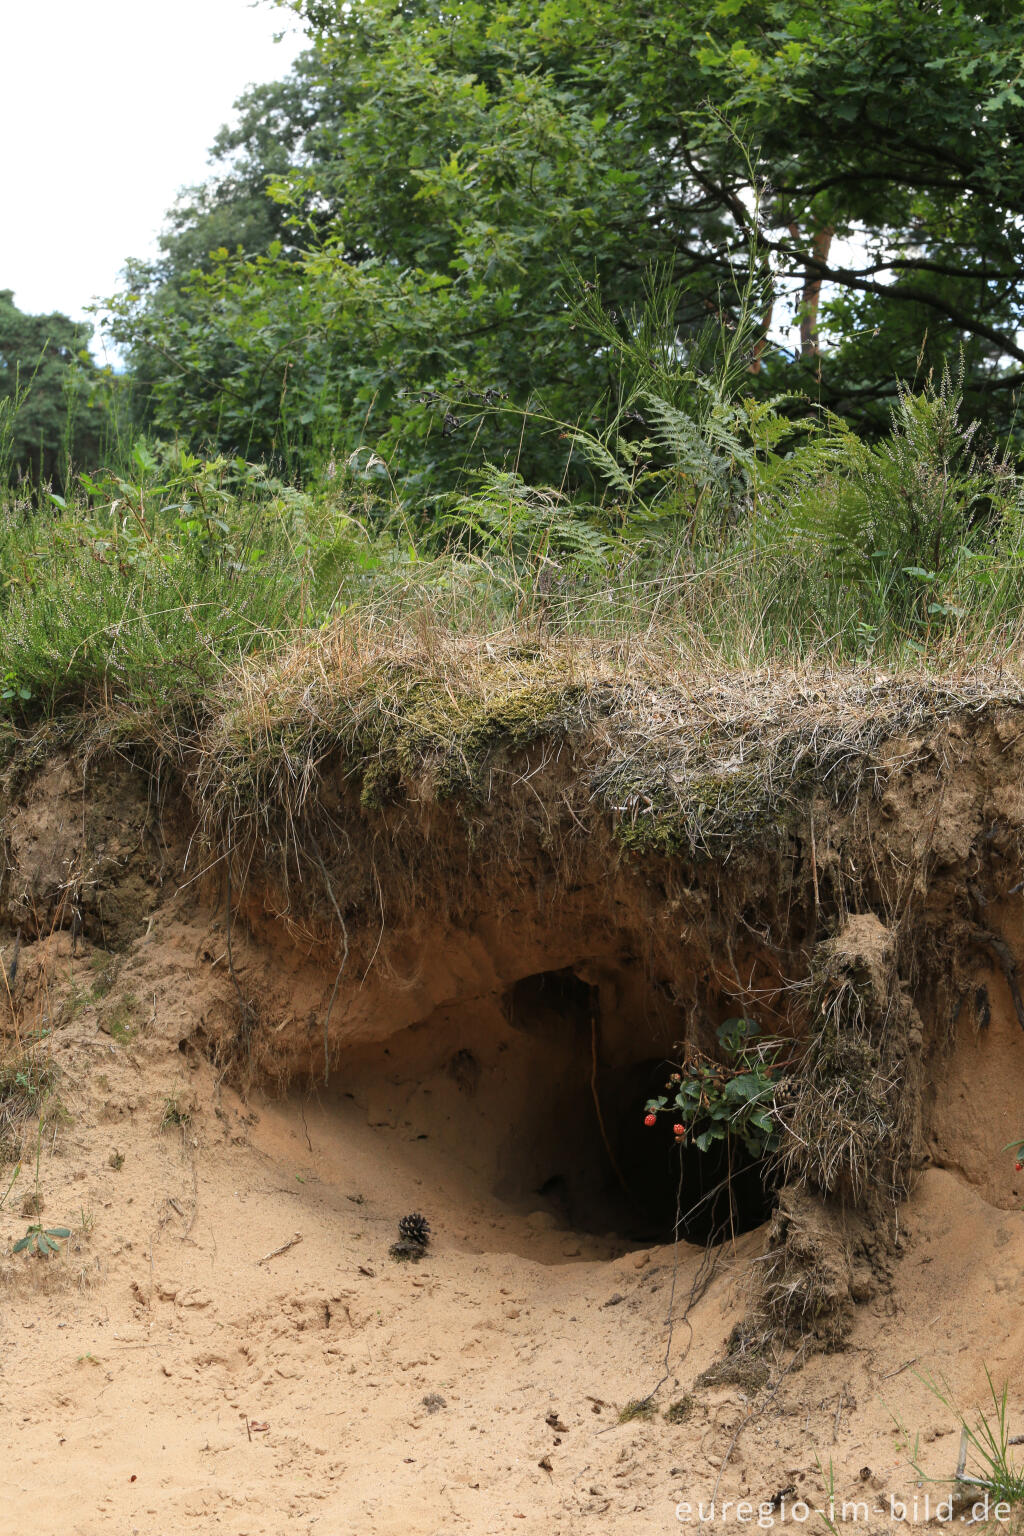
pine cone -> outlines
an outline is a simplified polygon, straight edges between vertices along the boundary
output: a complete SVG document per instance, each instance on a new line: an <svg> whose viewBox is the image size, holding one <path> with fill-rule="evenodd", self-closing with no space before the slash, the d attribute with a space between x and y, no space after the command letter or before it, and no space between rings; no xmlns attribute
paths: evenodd
<svg viewBox="0 0 1024 1536"><path fill-rule="evenodd" d="M430 1231L430 1225L426 1218L420 1213L413 1213L402 1217L398 1224L400 1237L403 1241L413 1243L424 1249L429 1241Z"/></svg>

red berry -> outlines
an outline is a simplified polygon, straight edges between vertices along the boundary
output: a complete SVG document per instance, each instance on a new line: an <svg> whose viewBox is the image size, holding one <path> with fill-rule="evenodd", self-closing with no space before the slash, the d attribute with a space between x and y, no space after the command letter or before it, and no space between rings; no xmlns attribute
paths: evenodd
<svg viewBox="0 0 1024 1536"><path fill-rule="evenodd" d="M1024 1171L1024 1163L1017 1161L1015 1166L1017 1172Z"/></svg>
<svg viewBox="0 0 1024 1536"><path fill-rule="evenodd" d="M685 1134L685 1125L678 1123L673 1126L673 1131L676 1137L683 1137Z"/></svg>
<svg viewBox="0 0 1024 1536"><path fill-rule="evenodd" d="M652 1127L656 1124L657 1118L656 1114L652 1113L647 1113L644 1118L644 1124L648 1127Z"/></svg>

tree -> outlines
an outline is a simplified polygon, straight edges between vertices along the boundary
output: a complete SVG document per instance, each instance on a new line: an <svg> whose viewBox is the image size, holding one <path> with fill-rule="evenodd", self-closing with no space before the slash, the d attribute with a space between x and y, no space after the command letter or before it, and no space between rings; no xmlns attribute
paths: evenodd
<svg viewBox="0 0 1024 1536"><path fill-rule="evenodd" d="M12 290L0 290L0 474L12 470L42 482L62 479L70 463L96 460L106 419L107 398L112 381L108 371L98 369L87 350L92 328L60 314L28 315L16 307Z"/></svg>
<svg viewBox="0 0 1024 1536"><path fill-rule="evenodd" d="M777 329L750 356L752 391L805 390L869 427L883 423L897 377L936 370L963 350L967 404L1004 428L1024 373L1020 272L1024 255L1024 102L1016 6L999 0L841 0L825 8L800 0L652 0L633 8L598 0L452 0L293 0L312 45L286 82L248 94L238 126L220 138L226 173L176 212L161 266L131 269L131 287L115 305L114 331L147 381L156 425L295 460L371 440L430 488L449 482L471 450L551 476L565 458L556 436L483 409L500 396L564 422L588 417L610 384L605 351L569 320L575 287L593 284L625 328L651 265L671 266L680 298L675 320L679 342L711 312L728 313L754 248L772 299L765 316ZM792 346L776 345L786 302L796 306Z"/></svg>
<svg viewBox="0 0 1024 1536"><path fill-rule="evenodd" d="M894 394L896 375L940 370L961 347L966 352L968 405L1005 424L1024 376L1022 259L1024 255L1024 90L1018 7L1003 0L968 5L952 0L842 0L823 8L792 0L771 4L721 0L700 37L693 35L679 74L664 83L670 92L692 82L694 64L712 99L758 148L758 164L770 187L762 239L774 256L775 271L803 288L803 345L826 402L851 412ZM720 118L691 126L681 162L701 179L704 148L724 138ZM820 319L833 338L820 365L807 328L818 283L828 285ZM731 198L741 231L745 221L728 176L717 183L723 202Z"/></svg>

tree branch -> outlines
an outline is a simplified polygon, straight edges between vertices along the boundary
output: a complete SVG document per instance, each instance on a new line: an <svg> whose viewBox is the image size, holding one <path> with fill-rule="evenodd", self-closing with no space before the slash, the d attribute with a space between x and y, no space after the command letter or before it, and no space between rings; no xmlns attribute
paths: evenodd
<svg viewBox="0 0 1024 1536"><path fill-rule="evenodd" d="M833 267L810 254L785 246L782 242L769 240L762 235L762 242L777 254L806 270L814 270L822 281L835 283L839 287L870 293L904 303L918 303L941 314L965 332L990 340L1006 354L1024 363L1024 349L1001 332L932 292L919 288L884 284L860 278L856 272L845 268Z"/></svg>

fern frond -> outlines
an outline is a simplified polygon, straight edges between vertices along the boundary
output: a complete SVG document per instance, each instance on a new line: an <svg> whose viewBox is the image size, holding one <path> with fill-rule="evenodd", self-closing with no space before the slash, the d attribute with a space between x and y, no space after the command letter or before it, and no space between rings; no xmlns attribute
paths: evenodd
<svg viewBox="0 0 1024 1536"><path fill-rule="evenodd" d="M518 474L487 465L479 476L479 488L458 498L454 507L440 522L450 546L483 550L508 558L516 566L529 566L544 562L564 563L581 568L596 569L606 564L615 547L615 540L597 524L595 510L570 501L558 491L527 486Z"/></svg>

